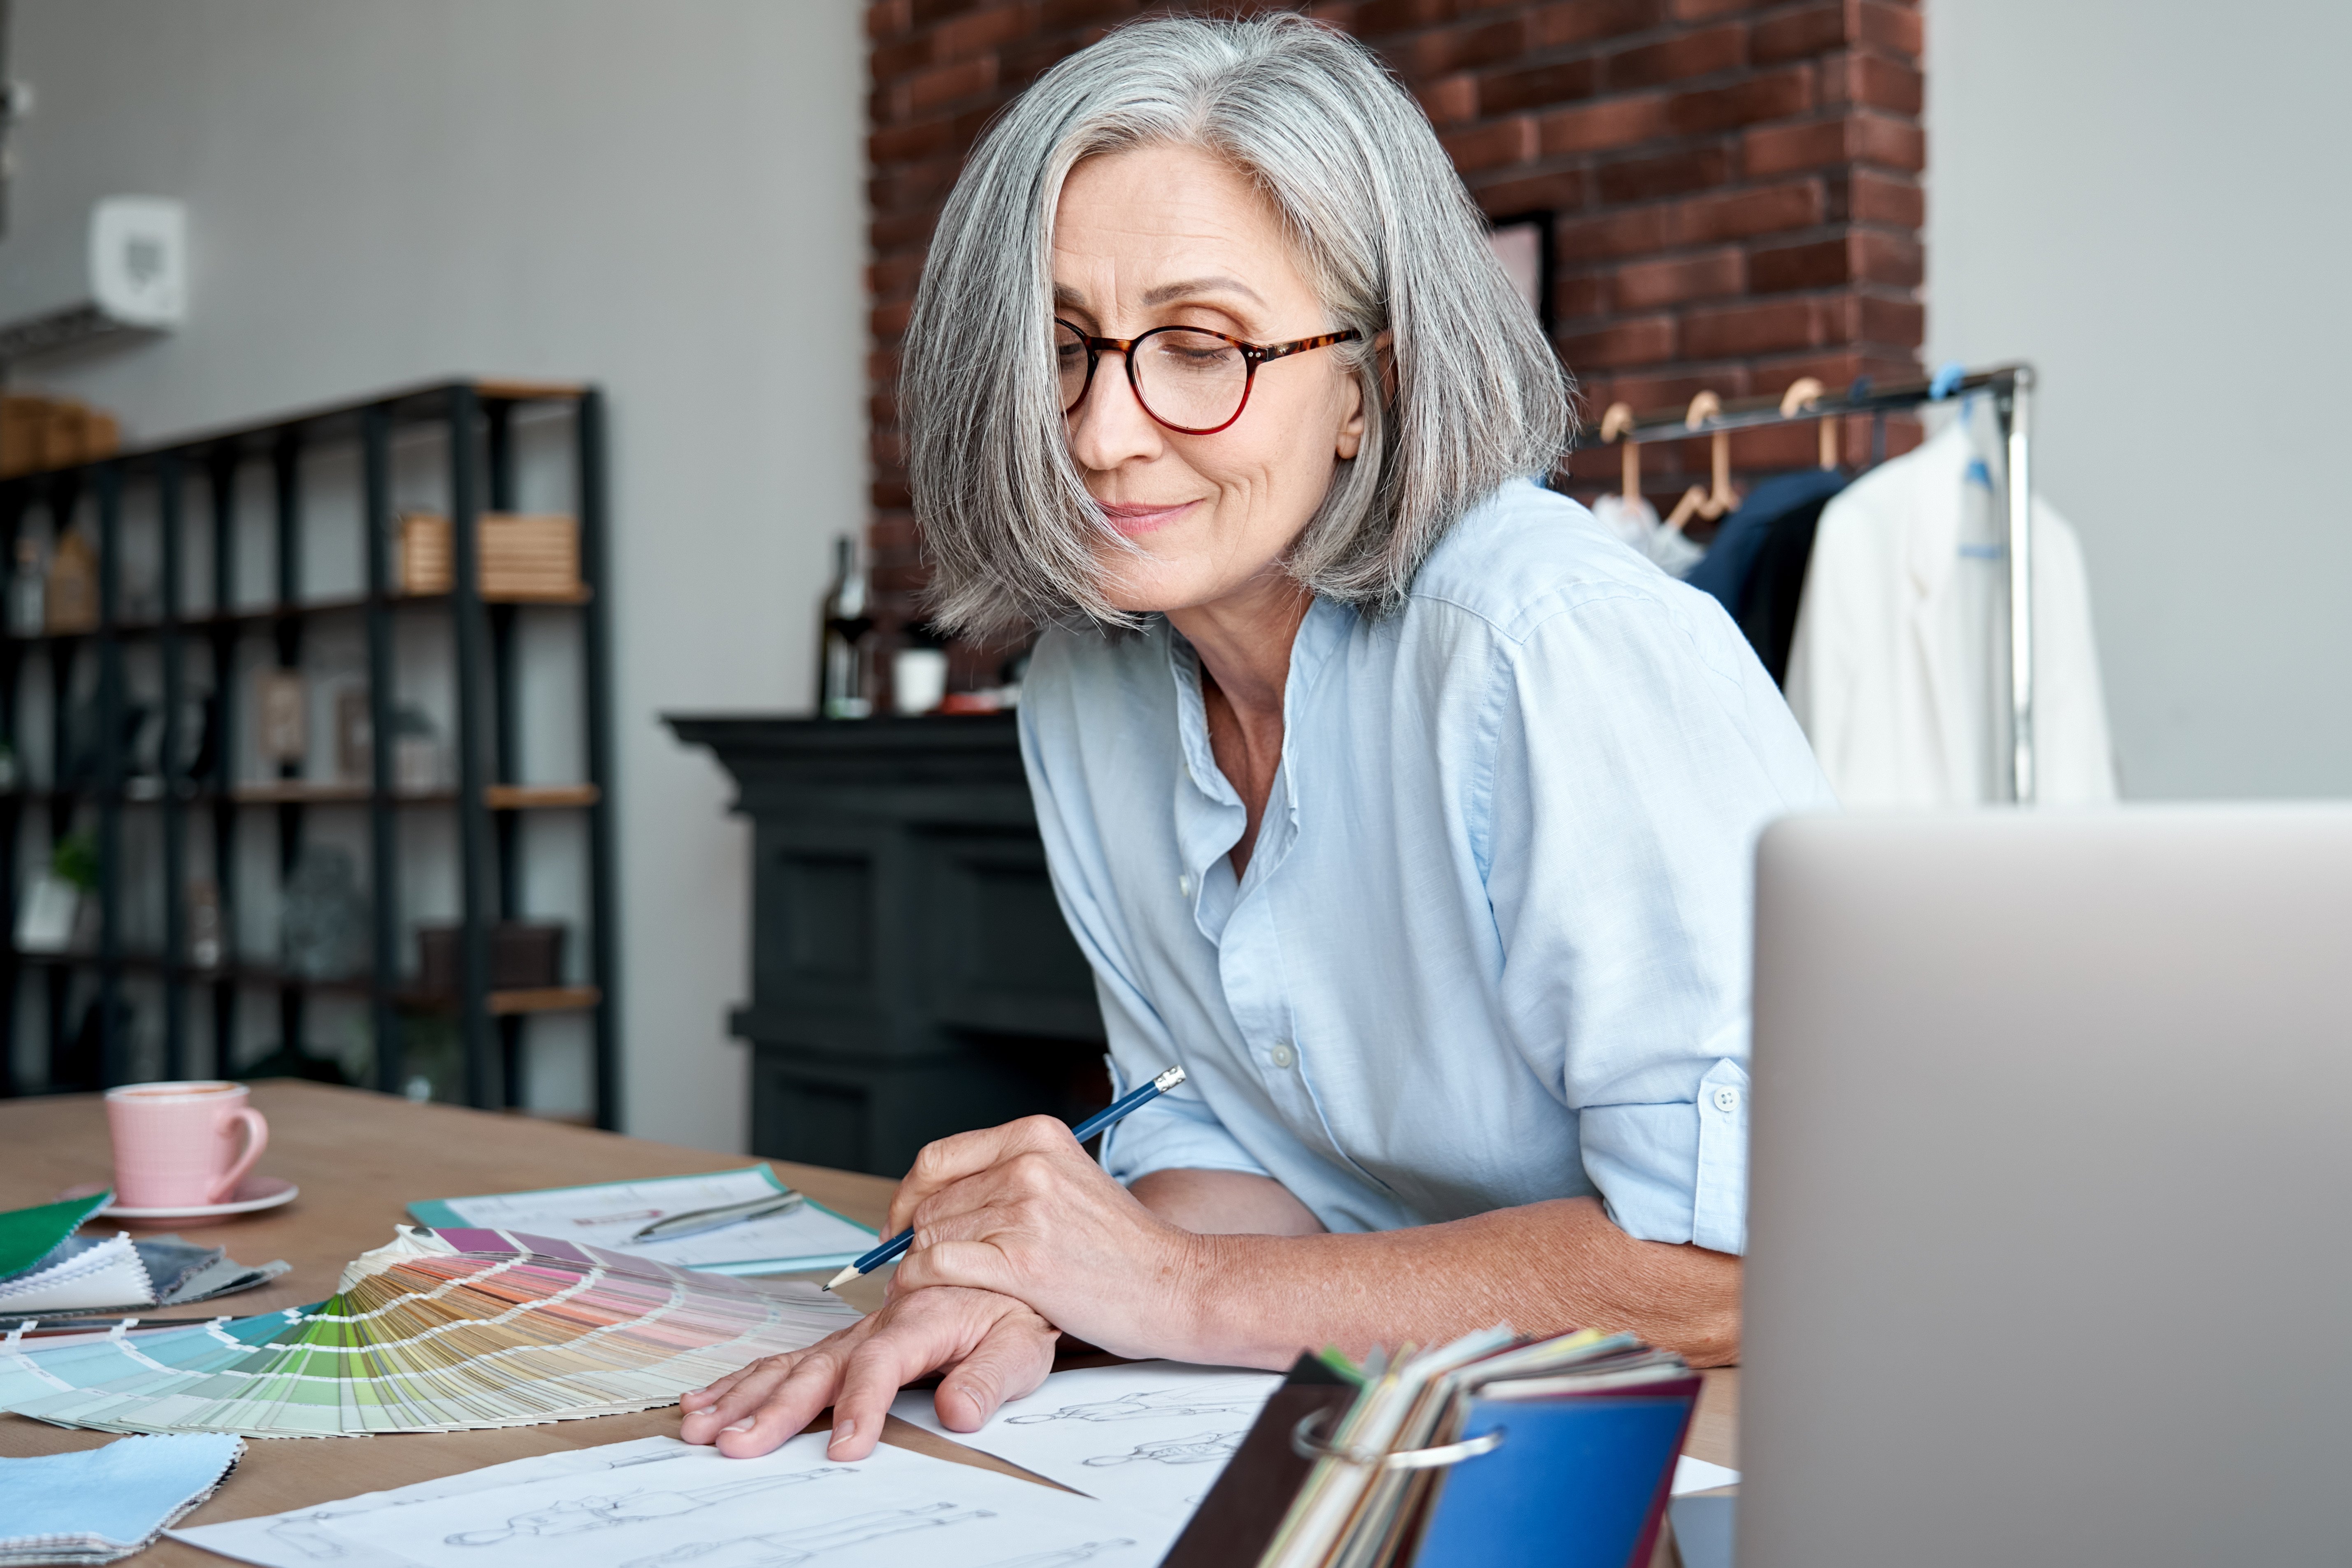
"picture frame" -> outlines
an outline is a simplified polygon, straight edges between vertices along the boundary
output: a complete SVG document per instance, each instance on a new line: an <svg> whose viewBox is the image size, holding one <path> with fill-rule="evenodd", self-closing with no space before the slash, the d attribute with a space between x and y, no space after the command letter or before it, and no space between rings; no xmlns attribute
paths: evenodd
<svg viewBox="0 0 2352 1568"><path fill-rule="evenodd" d="M1489 220L1487 244L1540 323L1548 339L1554 333L1556 270L1554 214L1545 211L1517 214Z"/></svg>

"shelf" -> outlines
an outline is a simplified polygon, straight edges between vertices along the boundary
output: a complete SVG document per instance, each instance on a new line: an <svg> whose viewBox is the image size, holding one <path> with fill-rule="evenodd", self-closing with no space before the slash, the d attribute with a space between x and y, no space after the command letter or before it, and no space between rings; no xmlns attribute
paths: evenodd
<svg viewBox="0 0 2352 1568"><path fill-rule="evenodd" d="M589 984L522 990L493 991L488 997L488 1010L494 1016L511 1016L539 1013L587 1010L597 1006L603 1001L600 988Z"/></svg>
<svg viewBox="0 0 2352 1568"><path fill-rule="evenodd" d="M190 634L226 626L267 624L310 616L349 614L364 610L377 601L373 595L360 595L238 608L223 613L204 612L181 616L175 621L150 618L116 621L110 632L120 637L155 637L173 627ZM593 589L584 585L557 594L482 594L481 602L492 605L578 607L593 602ZM23 646L76 642L101 636L102 627L81 630L5 635L5 642ZM385 595L380 601L391 609L430 608L447 605L453 596L449 593Z"/></svg>
<svg viewBox="0 0 2352 1568"><path fill-rule="evenodd" d="M305 805L366 804L374 797L370 784L325 784L291 780L283 782L237 784L230 792L230 798L238 805ZM442 791L431 795L393 795L396 803L454 799L454 795Z"/></svg>
<svg viewBox="0 0 2352 1568"><path fill-rule="evenodd" d="M372 977L363 974L329 980L299 979L268 965L236 964L210 969L167 964L159 954L121 954L117 965L127 973L172 974L189 984L230 984L275 989L365 995L375 990ZM488 1013L502 1016L593 1009L602 1002L602 988L593 985L563 986L494 991L488 994ZM101 961L96 952L32 953L12 951L10 954L19 965L38 968L96 967ZM456 998L403 988L390 994L395 1005L419 1011L453 1011Z"/></svg>
<svg viewBox="0 0 2352 1568"><path fill-rule="evenodd" d="M602 796L599 787L593 784L493 784L485 789L486 803L492 811L513 810L578 808L595 805Z"/></svg>
<svg viewBox="0 0 2352 1568"><path fill-rule="evenodd" d="M478 395L486 399L508 401L568 401L580 399L587 389L584 384L565 382L543 382L515 378L478 380L473 384Z"/></svg>
<svg viewBox="0 0 2352 1568"><path fill-rule="evenodd" d="M207 457L228 450L260 458L289 436L313 442L359 439L364 416L373 410L386 414L394 426L440 424L446 419L450 392L469 385L482 403L583 402L593 390L586 384L498 378L425 383L395 389L373 397L284 412L257 423L190 433L167 443L124 450L90 461L6 477L0 484L31 483L37 487L109 464L126 472L149 472L166 455L200 464Z"/></svg>
<svg viewBox="0 0 2352 1568"><path fill-rule="evenodd" d="M188 964L171 964L156 953L127 953L118 956L117 966L126 973L173 976L190 984L224 983L276 988L366 994L372 990L372 980L365 974L330 980L312 980L289 976L269 965L235 964L203 970ZM99 965L101 961L97 952L26 952L11 951L11 954L19 964L34 967L59 968Z"/></svg>
<svg viewBox="0 0 2352 1568"><path fill-rule="evenodd" d="M231 789L228 799L239 805L369 805L376 798L370 785L291 781L239 784ZM545 810L590 807L601 801L601 790L593 784L493 784L485 789L485 805L493 811ZM110 793L94 786L72 790L37 788L0 791L0 804L100 803ZM393 792L384 800L395 808L454 805L459 797L454 789L416 792ZM112 793L120 804L131 805L163 805L170 797L160 788L150 793L126 788ZM188 786L174 797L182 805L210 803L221 798L216 791Z"/></svg>
<svg viewBox="0 0 2352 1568"><path fill-rule="evenodd" d="M488 1110L524 1097L531 1051L515 1049L516 1017L568 1012L590 1026L600 1123L617 1116L616 1023L597 984L425 994L392 949L364 974L316 982L284 973L271 943L201 971L124 911L184 907L200 866L216 879L224 908L239 910L285 886L299 855L281 855L273 870L240 849L274 816L280 851L359 830L374 931L414 933L399 869L416 858L456 872L458 926L477 941L522 901L542 856L585 868L585 886L559 916L584 944L584 977L613 977L614 891L600 780L611 776L608 598L595 594L608 528L603 396L583 383L510 378L402 386L373 396L208 431L44 474L0 479L0 510L19 532L26 518L72 519L109 563L152 538L166 561L194 540L212 571L166 600L163 586L110 595L104 626L0 638L0 672L25 694L49 686L47 755L73 757L66 693L82 690L94 665L99 708L122 711L161 670L164 692L221 703L225 734L249 736L260 697L241 677L254 655L314 672L325 643L356 641L379 700L395 688L401 653L420 642L440 651L449 699L436 789L389 788L400 773L268 765L134 777L128 735L107 737L101 765L0 793L0 828L46 825L52 838L86 818L120 870L108 940L143 952L11 954L0 930L0 968L37 992L65 984L122 994L129 1010L100 1009L99 1079L120 1082L154 1020L156 990L169 990L162 1013L165 1077L202 1071L206 1045L221 1047L220 1006L275 1010L285 1038L303 1038L305 1011L335 993L368 1009L377 1047L369 1081L399 1089L399 1014L440 1015L455 1023L468 1094ZM363 493L341 523L345 561L380 561L379 516L394 499L364 481L394 472L402 430L435 432L446 471L445 507L462 496L485 521L476 542L499 543L492 521L560 461L574 479L568 509L576 558L531 550L531 529L512 530L516 572L506 574L480 557L460 616L450 515L440 527L442 575L305 577L301 549L305 464L333 447ZM543 659L576 691L587 747L572 783L532 776L520 709ZM15 1065L37 1055L11 1007L0 1015L0 1097L17 1092ZM519 833L524 812L570 811L588 833ZM578 635L578 658L539 648L530 628L542 619ZM268 583L238 569L266 531L278 540ZM50 1016L33 1027L56 1058L70 1021ZM543 426L522 411L559 415Z"/></svg>
<svg viewBox="0 0 2352 1568"><path fill-rule="evenodd" d="M376 798L370 785L288 781L237 785L231 797L238 805L367 805ZM575 808L594 805L602 796L598 786L592 784L492 785L485 789L485 804L493 811ZM446 805L459 799L454 789L425 792L395 792L384 798L394 806ZM212 798L209 792L203 792L195 798Z"/></svg>

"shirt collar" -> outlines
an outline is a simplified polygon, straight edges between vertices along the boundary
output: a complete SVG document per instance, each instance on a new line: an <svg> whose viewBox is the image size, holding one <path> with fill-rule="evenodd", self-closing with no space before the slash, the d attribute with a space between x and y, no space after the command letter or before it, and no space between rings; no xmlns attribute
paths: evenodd
<svg viewBox="0 0 2352 1568"><path fill-rule="evenodd" d="M1197 900L1215 862L1229 853L1246 826L1246 814L1237 793L1217 767L1207 732L1198 655L1189 641L1162 617L1160 623L1175 693L1179 746L1184 777L1173 781L1176 831L1190 894ZM1307 702L1319 678L1355 625L1357 614L1351 606L1318 597L1310 605L1294 639L1285 686L1285 727L1282 762L1251 861L1254 877L1270 874L1286 851L1297 826L1299 795L1295 739Z"/></svg>

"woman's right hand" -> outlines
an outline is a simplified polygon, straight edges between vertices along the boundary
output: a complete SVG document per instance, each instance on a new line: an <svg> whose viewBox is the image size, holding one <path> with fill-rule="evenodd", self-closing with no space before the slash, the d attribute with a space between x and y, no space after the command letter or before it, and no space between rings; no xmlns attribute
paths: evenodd
<svg viewBox="0 0 2352 1568"><path fill-rule="evenodd" d="M1003 1402L1034 1391L1051 1369L1058 1331L1020 1300L982 1289L941 1287L895 1292L883 1309L804 1350L763 1358L682 1397L681 1439L713 1446L729 1458L754 1458L770 1452L798 1433L828 1404L835 1409L827 1458L845 1462L871 1454L892 1401L904 1384L945 1368L935 1402L940 1418L952 1431L976 1431Z"/></svg>

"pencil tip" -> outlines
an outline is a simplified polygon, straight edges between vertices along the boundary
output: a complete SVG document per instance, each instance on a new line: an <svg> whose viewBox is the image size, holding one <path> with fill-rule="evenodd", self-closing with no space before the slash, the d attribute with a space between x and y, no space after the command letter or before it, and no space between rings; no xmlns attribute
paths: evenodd
<svg viewBox="0 0 2352 1568"><path fill-rule="evenodd" d="M845 1268L824 1287L824 1290L831 1291L858 1276L856 1268L853 1265Z"/></svg>

